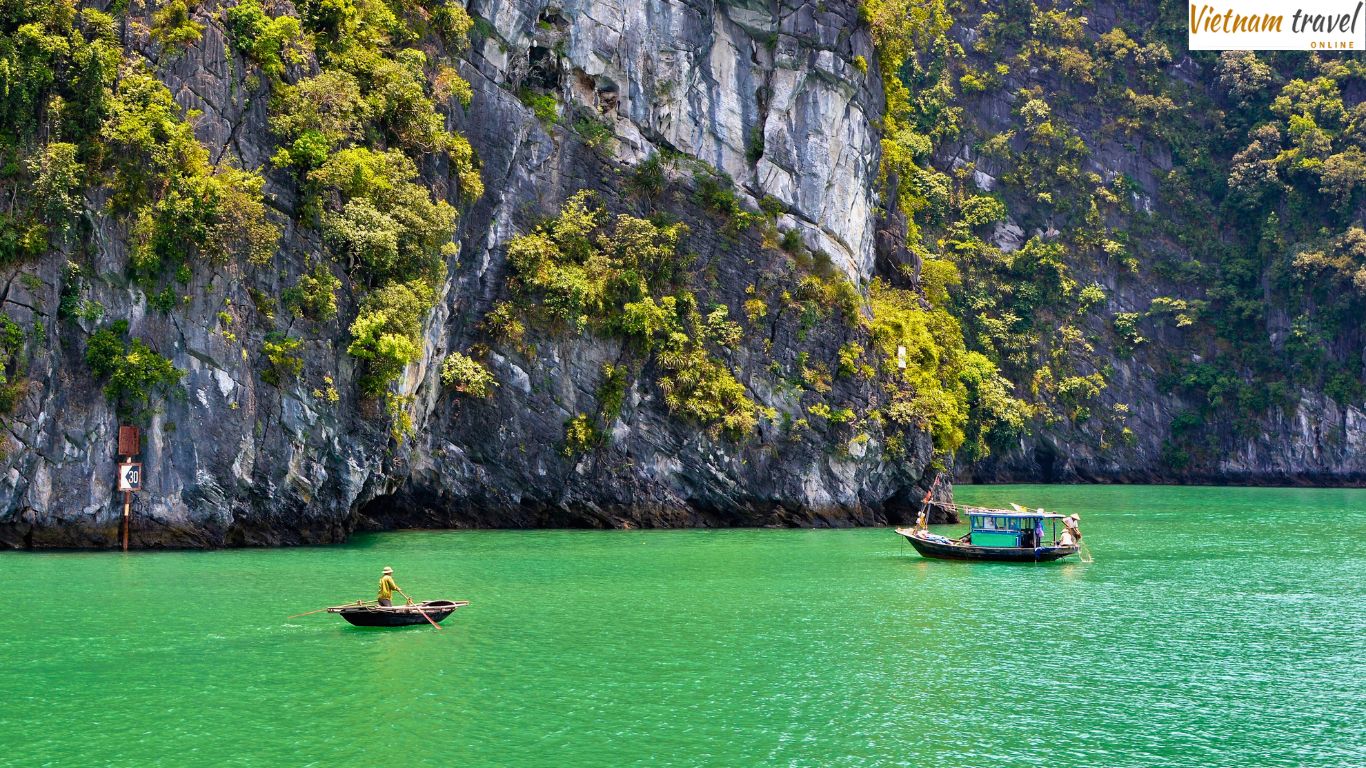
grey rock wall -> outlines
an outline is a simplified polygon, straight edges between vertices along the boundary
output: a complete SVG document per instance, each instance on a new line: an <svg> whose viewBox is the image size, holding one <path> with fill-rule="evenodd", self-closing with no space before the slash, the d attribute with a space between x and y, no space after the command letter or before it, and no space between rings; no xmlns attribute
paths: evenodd
<svg viewBox="0 0 1366 768"><path fill-rule="evenodd" d="M869 278L873 266L875 205L873 185L880 155L874 124L881 112L880 83L874 70L863 74L852 63L856 55L875 60L868 32L858 21L856 3L650 1L580 0L553 5L495 0L473 0L469 10L490 21L496 30L470 58L485 76L504 84L520 81L545 55L557 59L558 90L565 99L590 108L608 120L620 141L615 154L631 164L661 149L678 151L702 160L728 174L754 199L770 194L788 206L809 247L826 250L853 280Z"/></svg>
<svg viewBox="0 0 1366 768"><path fill-rule="evenodd" d="M573 2L547 14L543 2L475 0L469 9L497 31L481 39L460 65L476 94L469 109L451 106L451 126L469 136L481 160L486 194L462 215L441 301L426 323L424 355L399 384L416 432L401 443L390 436L378 404L357 399L355 362L345 352L357 297L345 286L337 319L322 324L263 311L252 296L278 297L323 251L316 232L293 224L295 191L286 173L267 173L267 191L286 231L275 261L266 267L197 265L180 306L170 314L149 309L145 293L127 279L127 231L90 198L85 233L67 250L1 272L0 308L26 328L41 323L27 364L28 392L6 426L9 447L0 465L0 544L12 547L113 546L122 511L114 487L118 418L83 364L86 336L114 318L186 372L182 388L143 423L146 490L135 497L134 547L336 543L356 529L412 525L513 526L846 525L906 520L929 484L929 437L916 434L896 460L885 455L883 435L821 424L795 436L772 421L742 442L715 437L668 414L646 361L609 339L533 334L534 354L502 347L480 334L481 317L505 291L504 246L579 188L595 189L610 208L647 213L621 193L628 168L663 148L726 170L751 199L770 193L789 207L784 220L857 280L871 275L878 147L870 120L881 110L876 71L864 76L849 64L856 53L875 60L852 2L805 3ZM142 47L182 106L201 111L196 132L214 157L261 167L273 152L265 111L267 92L229 47L211 1L194 12L208 26L202 41L175 57ZM746 287L787 269L785 257L763 248L753 232L730 237L689 199L689 176L675 173L674 190L660 206L693 229L687 245L712 279L696 289L740 317ZM793 364L799 349L821 360L865 332L836 322L800 330L796 316L778 312L725 360L756 401L790 418L803 416L801 395L777 385L768 367ZM565 419L593 409L602 363L628 361L636 372L607 448L570 458L561 450ZM569 129L541 125L515 94L532 75L557 91L569 109L592 110L610 123L616 138L604 151L587 148ZM468 401L441 389L436 371L446 352L492 342L488 359L501 384L491 401ZM280 389L261 380L263 338L274 330L305 340L305 371ZM63 292L106 307L99 320L60 319L56 310ZM875 405L883 395L871 384L842 380L830 398ZM427 158L421 170L436 194L449 197L453 185L440 158ZM764 137L761 153L746 143L757 130ZM535 69L549 55L556 77Z"/></svg>
<svg viewBox="0 0 1366 768"><path fill-rule="evenodd" d="M1140 263L1136 273L1093 253L1069 253L1068 265L1079 284L1099 283L1106 291L1106 301L1083 320L1083 331L1100 353L1090 371L1104 369L1109 384L1092 410L1099 412L1124 407L1131 438L1123 441L1114 428L1103 429L1102 419L1033 424L1030 433L981 462L960 468L960 478L983 482L1186 482L1252 484L1366 484L1366 424L1358 407L1342 404L1319 392L1299 391L1291 406L1248 418L1255 424L1239 433L1229 429L1216 436L1220 449L1211 465L1174 470L1166 456L1174 418L1197 406L1163 383L1175 354L1194 362L1212 358L1214 340L1174 326L1174 321L1143 319L1141 330L1146 342L1122 353L1110 321L1116 312L1146 313L1156 297L1207 299L1202 285L1176 282L1152 267L1157 254L1167 250L1174 261L1193 258L1167 237L1156 243L1134 234L1128 242ZM1021 89L1037 88L1090 149L1082 170L1108 182L1123 177L1135 183L1131 201L1135 215L1172 216L1162 208L1162 184L1174 165L1172 148L1148 133L1120 133L1097 103L1096 92L1043 65L1009 73L1002 88L961 99L966 127L958 141L941 148L934 163L945 169L974 164L973 183L978 189L1004 195L1013 218L997 225L992 240L1004 253L1019 249L1030 236L1057 237L1045 215L1024 196L1003 190L999 180L1011 170L1001 161L977 154L974 149L983 139L1020 128L1012 113ZM1086 6L1087 34L1093 38L1115 27L1143 30L1156 22L1156 5L1100 2ZM1217 76L1177 50L1165 76L1214 93ZM971 52L976 19L960 18L952 33ZM1129 230L1132 219L1106 222L1121 231ZM982 56L969 52L970 61L983 68ZM1015 385L1022 391L1031 383L1020 379Z"/></svg>

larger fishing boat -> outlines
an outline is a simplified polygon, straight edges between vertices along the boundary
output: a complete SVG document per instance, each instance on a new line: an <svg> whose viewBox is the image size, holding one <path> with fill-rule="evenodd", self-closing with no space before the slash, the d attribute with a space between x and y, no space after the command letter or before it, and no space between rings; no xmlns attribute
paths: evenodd
<svg viewBox="0 0 1366 768"><path fill-rule="evenodd" d="M943 559L1021 562L1040 562L1057 560L1078 553L1080 549L1079 515L1064 516L1042 510L1032 511L1020 508L1013 510L967 507L959 509L969 517L970 529L966 535L953 539L929 531L922 513L915 527L895 529L924 557ZM1063 529L1060 535L1057 527L1061 521Z"/></svg>

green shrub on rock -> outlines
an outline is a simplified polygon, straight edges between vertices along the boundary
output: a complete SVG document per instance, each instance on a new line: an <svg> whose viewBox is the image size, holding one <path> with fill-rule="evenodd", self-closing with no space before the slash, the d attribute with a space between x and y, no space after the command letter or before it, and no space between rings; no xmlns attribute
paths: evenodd
<svg viewBox="0 0 1366 768"><path fill-rule="evenodd" d="M107 380L104 390L107 398L121 411L136 410L146 406L159 394L169 394L179 383L183 374L170 360L158 354L139 339L128 339L128 321L120 320L92 334L87 344L86 362L94 377Z"/></svg>
<svg viewBox="0 0 1366 768"><path fill-rule="evenodd" d="M382 152L360 147L338 151L308 177L339 202L322 215L322 232L333 252L369 285L421 276L435 282L444 272L443 247L450 242L457 214L454 208L443 200L433 200L429 188L417 183L417 168L411 159L396 150Z"/></svg>
<svg viewBox="0 0 1366 768"><path fill-rule="evenodd" d="M262 380L277 387L298 377L303 370L302 341L296 338L277 334L267 337L263 344L263 352L266 356L268 365L261 373Z"/></svg>
<svg viewBox="0 0 1366 768"><path fill-rule="evenodd" d="M20 356L23 350L26 335L23 329L7 315L0 313L0 415L10 415L27 389L27 383L18 375L22 369Z"/></svg>
<svg viewBox="0 0 1366 768"><path fill-rule="evenodd" d="M565 426L564 455L570 457L591 451L601 446L605 441L604 435L596 426L590 417L585 414L579 414L566 422Z"/></svg>
<svg viewBox="0 0 1366 768"><path fill-rule="evenodd" d="M273 80L277 80L284 76L286 64L302 64L308 51L308 38L303 37L299 19L289 15L269 16L258 0L239 0L238 4L223 11L222 15L233 35L233 42L246 57L256 62L264 74Z"/></svg>
<svg viewBox="0 0 1366 768"><path fill-rule="evenodd" d="M671 411L736 438L753 431L760 411L743 386L717 357L717 351L738 345L743 329L729 318L729 308L720 304L705 315L698 311L696 296L673 285L681 241L688 229L680 224L660 225L624 214L611 218L597 206L590 193L582 190L565 201L558 216L510 242L508 250L512 289L525 311L554 326L628 339L657 360L662 371L658 382Z"/></svg>
<svg viewBox="0 0 1366 768"><path fill-rule="evenodd" d="M150 33L152 38L165 47L187 47L199 41L203 33L204 25L192 19L191 15L199 4L194 0L167 0L153 15Z"/></svg>
<svg viewBox="0 0 1366 768"><path fill-rule="evenodd" d="M461 394L479 398L489 397L497 383L493 375L483 364L460 352L451 352L443 362L441 368L441 379L443 384Z"/></svg>
<svg viewBox="0 0 1366 768"><path fill-rule="evenodd" d="M325 263L316 263L310 272L300 275L294 286L285 290L282 295L283 304L296 315L322 322L329 320L337 314L336 292L341 286L341 280L334 275Z"/></svg>
<svg viewBox="0 0 1366 768"><path fill-rule="evenodd" d="M271 259L281 229L269 220L262 197L263 177L253 172L210 163L207 149L200 145L169 90L151 74L135 70L126 72L120 81L101 132L113 159L113 202L129 214L132 221L130 260L136 273L153 276L166 267L184 264L197 254L220 265L235 254L259 265Z"/></svg>
<svg viewBox="0 0 1366 768"><path fill-rule="evenodd" d="M434 299L434 289L420 279L404 283L391 283L367 295L350 329L353 340L348 347L348 353L366 362L366 371L359 380L363 395L377 397L384 393L389 384L399 378L406 366L419 360L422 354L421 336L422 322Z"/></svg>

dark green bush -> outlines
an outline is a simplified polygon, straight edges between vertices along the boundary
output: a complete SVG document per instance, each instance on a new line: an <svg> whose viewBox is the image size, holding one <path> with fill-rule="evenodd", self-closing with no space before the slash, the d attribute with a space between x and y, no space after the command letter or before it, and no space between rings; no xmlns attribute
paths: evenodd
<svg viewBox="0 0 1366 768"><path fill-rule="evenodd" d="M147 406L157 397L175 393L183 374L170 360L158 354L139 339L128 339L128 321L119 320L91 335L87 343L85 359L92 374L98 379L106 379L104 394L122 412L135 412Z"/></svg>

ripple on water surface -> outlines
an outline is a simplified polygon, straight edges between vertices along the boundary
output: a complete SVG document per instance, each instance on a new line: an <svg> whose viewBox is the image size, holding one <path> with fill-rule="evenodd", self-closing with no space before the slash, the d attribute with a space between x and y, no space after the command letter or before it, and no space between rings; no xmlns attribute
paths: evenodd
<svg viewBox="0 0 1366 768"><path fill-rule="evenodd" d="M361 537L347 547L201 553L0 555L2 583L33 609L45 598L63 608L0 613L0 766L458 765L471 766L1366 766L1366 491L1048 486L959 488L960 499L984 504L1013 500L1081 514L1095 562L1034 566L925 562L889 531L417 532ZM293 613L369 595L380 567L388 564L411 594L474 600L444 623L446 629L360 630L327 615L285 619Z"/></svg>

